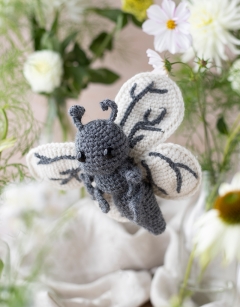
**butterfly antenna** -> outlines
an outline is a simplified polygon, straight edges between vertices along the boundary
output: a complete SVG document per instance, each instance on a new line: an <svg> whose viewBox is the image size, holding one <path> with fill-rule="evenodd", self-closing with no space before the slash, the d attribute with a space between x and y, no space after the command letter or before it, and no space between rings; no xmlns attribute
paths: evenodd
<svg viewBox="0 0 240 307"><path fill-rule="evenodd" d="M69 113L73 120L74 125L78 128L77 129L81 130L83 127L83 125L81 121L82 117L85 112L85 111L84 107L77 105L72 106L69 110Z"/></svg>
<svg viewBox="0 0 240 307"><path fill-rule="evenodd" d="M118 106L117 105L114 101L107 99L100 102L100 105L103 111L104 111L108 110L109 106L112 110L111 114L109 120L109 121L114 122L114 121L116 118L118 110Z"/></svg>

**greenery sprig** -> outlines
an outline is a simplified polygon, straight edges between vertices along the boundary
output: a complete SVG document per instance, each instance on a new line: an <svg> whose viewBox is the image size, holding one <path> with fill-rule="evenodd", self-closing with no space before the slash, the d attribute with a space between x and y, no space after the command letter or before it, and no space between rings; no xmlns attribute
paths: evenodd
<svg viewBox="0 0 240 307"><path fill-rule="evenodd" d="M2 55L0 62L0 75L1 79L0 88L0 191L9 181L22 180L27 174L27 169L25 164L18 162L29 150L31 148L39 133L39 125L35 120L33 114L25 96L27 88L25 82L19 82L19 74L22 74L21 67L17 66L16 64L22 57L21 51L17 49L12 49L6 54Z"/></svg>

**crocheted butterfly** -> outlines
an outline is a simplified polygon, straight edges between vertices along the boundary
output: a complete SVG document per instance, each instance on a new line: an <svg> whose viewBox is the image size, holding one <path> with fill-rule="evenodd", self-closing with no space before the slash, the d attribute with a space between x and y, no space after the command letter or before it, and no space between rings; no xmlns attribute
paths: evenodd
<svg viewBox="0 0 240 307"><path fill-rule="evenodd" d="M120 221L132 221L156 235L162 233L165 228L165 222L158 204L155 195L169 199L178 199L194 194L200 184L201 178L200 166L194 156L187 150L179 145L168 143L163 143L177 128L183 119L184 111L184 105L181 93L177 86L170 78L151 72L136 75L124 84L117 95L115 101L105 100L100 103L102 110L112 109L109 120L94 120L83 126L81 120L85 110L80 106L72 106L69 112L78 131L75 143L52 143L40 146L31 150L27 157L27 162L32 175L36 178L51 182L55 187L63 189L78 188L84 184L90 194L98 203L102 211L111 217Z"/></svg>

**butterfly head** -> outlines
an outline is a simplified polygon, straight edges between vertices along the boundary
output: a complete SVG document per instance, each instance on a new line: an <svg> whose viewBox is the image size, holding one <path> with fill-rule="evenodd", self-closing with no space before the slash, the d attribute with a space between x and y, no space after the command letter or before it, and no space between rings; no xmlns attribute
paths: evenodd
<svg viewBox="0 0 240 307"><path fill-rule="evenodd" d="M76 137L76 159L80 162L82 170L91 175L110 174L116 170L128 156L130 150L127 137L120 126L114 123L117 113L117 106L114 101L106 100L101 103L102 110L106 110L111 106L112 112L108 120L94 120L85 125L81 124L81 119L85 111L83 107L79 106L72 106L69 112L73 119L73 121L78 130Z"/></svg>

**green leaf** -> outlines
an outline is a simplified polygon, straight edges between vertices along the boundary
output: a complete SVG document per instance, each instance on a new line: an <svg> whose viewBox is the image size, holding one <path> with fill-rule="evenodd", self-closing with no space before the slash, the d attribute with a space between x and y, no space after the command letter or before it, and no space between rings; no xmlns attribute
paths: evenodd
<svg viewBox="0 0 240 307"><path fill-rule="evenodd" d="M121 28L125 27L127 25L128 21L128 15L130 15L123 12L119 9L104 9L94 8L90 8L89 10L96 13L97 14L110 20L116 23L118 22L120 16L122 16L122 23Z"/></svg>
<svg viewBox="0 0 240 307"><path fill-rule="evenodd" d="M78 43L75 43L73 51L75 55L76 59L76 60L79 64L80 65L89 65L90 63L90 61L86 55L86 54L80 47Z"/></svg>
<svg viewBox="0 0 240 307"><path fill-rule="evenodd" d="M31 28L31 35L34 45L34 51L41 50L41 43L42 37L46 32L46 30L45 29L40 27L35 17L33 16L34 17L30 18Z"/></svg>
<svg viewBox="0 0 240 307"><path fill-rule="evenodd" d="M55 17L55 18L51 27L51 31L53 34L57 34L59 19L59 13L57 10Z"/></svg>
<svg viewBox="0 0 240 307"><path fill-rule="evenodd" d="M42 37L41 42L41 49L54 50L52 51L60 52L61 46L60 48L60 44L56 36L54 35L50 32L46 32Z"/></svg>
<svg viewBox="0 0 240 307"><path fill-rule="evenodd" d="M218 119L217 123L217 127L218 131L222 134L227 135L229 134L229 131L226 123L223 116L222 116Z"/></svg>
<svg viewBox="0 0 240 307"><path fill-rule="evenodd" d="M89 73L87 68L82 66L76 66L78 67L70 66L69 67L65 67L64 80L65 78L68 85L68 87L74 92L80 93L81 89L86 87L89 81Z"/></svg>
<svg viewBox="0 0 240 307"><path fill-rule="evenodd" d="M75 40L76 36L77 36L78 32L74 31L76 32L73 32L64 39L61 44L61 53L64 53L65 50L70 43Z"/></svg>
<svg viewBox="0 0 240 307"><path fill-rule="evenodd" d="M77 64L76 63L81 66L86 66L90 64L90 61L83 49L81 49L78 43L75 43L74 46L73 51L72 49L69 53L65 54L64 58L65 62L72 62L73 64ZM67 66L69 66L68 64ZM70 66L72 66L71 64Z"/></svg>
<svg viewBox="0 0 240 307"><path fill-rule="evenodd" d="M136 18L134 15L129 14L130 17L131 15L131 19L134 25L136 25L136 26L141 28L143 23L144 22L142 22L137 19Z"/></svg>
<svg viewBox="0 0 240 307"><path fill-rule="evenodd" d="M94 69L89 69L90 82L96 83L111 84L118 80L120 76L114 72L109 70L110 69L103 68L99 68L99 69L92 70Z"/></svg>
<svg viewBox="0 0 240 307"><path fill-rule="evenodd" d="M104 53L106 50L110 50L111 51L113 47L113 39L111 38L105 48L105 50L101 50L101 48L103 41L107 38L109 34L105 32L101 32L96 38L94 38L89 48L94 54L98 55L98 57L102 57ZM99 51L100 49L100 53Z"/></svg>

